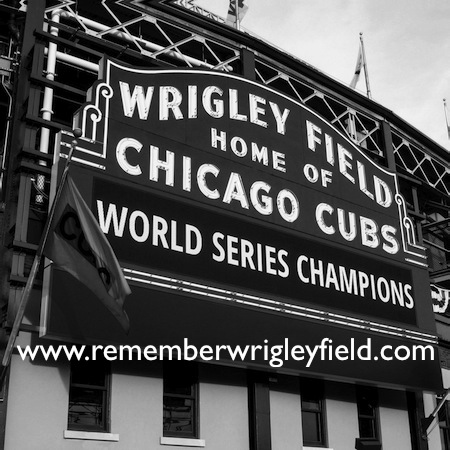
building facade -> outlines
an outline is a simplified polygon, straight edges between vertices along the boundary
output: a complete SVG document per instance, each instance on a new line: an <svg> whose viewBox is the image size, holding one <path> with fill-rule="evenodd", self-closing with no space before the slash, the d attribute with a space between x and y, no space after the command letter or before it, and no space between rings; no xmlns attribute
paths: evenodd
<svg viewBox="0 0 450 450"><path fill-rule="evenodd" d="M128 334L89 289L89 282L82 283L45 258L30 297L16 344L37 353L24 359L16 348L3 384L1 409L2 449L127 449L192 448L259 450L312 449L444 449L450 446L450 403L435 409L450 387L449 274L449 153L386 108L246 32L235 29L189 0L1 1L1 203L1 273L3 349L11 330L65 162L73 149L69 173L115 251L132 292L124 302L131 326ZM75 211L67 209L55 232L101 274L105 263L93 257ZM61 351L57 357L47 357L49 349Z"/></svg>

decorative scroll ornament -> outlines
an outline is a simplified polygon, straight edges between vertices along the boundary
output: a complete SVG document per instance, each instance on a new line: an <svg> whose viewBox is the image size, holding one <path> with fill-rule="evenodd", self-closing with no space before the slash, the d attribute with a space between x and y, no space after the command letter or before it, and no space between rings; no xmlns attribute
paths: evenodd
<svg viewBox="0 0 450 450"><path fill-rule="evenodd" d="M109 111L109 100L113 97L114 93L110 85L101 81L97 81L87 93L87 101L78 111L74 117L73 122L73 129L78 128L82 130L82 135L78 140L74 161L102 170L105 170L107 130L107 122ZM70 134L62 132L61 137L61 154L64 158L69 151L71 139Z"/></svg>
<svg viewBox="0 0 450 450"><path fill-rule="evenodd" d="M88 92L88 102L93 102L84 105L75 117L74 122L77 122L77 127L83 129L83 134L82 138L86 139L92 142L102 142L105 128L104 123L104 118L107 114L107 107L108 101L113 95L113 90L109 85L103 82L94 84L92 91Z"/></svg>
<svg viewBox="0 0 450 450"><path fill-rule="evenodd" d="M405 201L402 195L396 193L395 200L398 206L403 244L405 253L410 256L409 261L421 265L426 266L426 248L418 244L416 239L414 223L408 215Z"/></svg>

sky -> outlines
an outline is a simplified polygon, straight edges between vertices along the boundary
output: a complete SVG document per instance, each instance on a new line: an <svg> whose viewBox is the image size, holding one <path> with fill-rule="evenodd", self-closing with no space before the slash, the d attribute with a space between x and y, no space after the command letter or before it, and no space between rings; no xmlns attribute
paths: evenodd
<svg viewBox="0 0 450 450"><path fill-rule="evenodd" d="M390 110L450 152L450 143L444 109L443 99L447 97L449 121L450 117L450 0L245 0L249 8L241 23L242 28L265 40L344 84L349 84L353 76L358 55L360 32L363 36L372 99ZM229 0L196 0L196 4L226 18ZM365 76L361 76L356 89L366 95Z"/></svg>

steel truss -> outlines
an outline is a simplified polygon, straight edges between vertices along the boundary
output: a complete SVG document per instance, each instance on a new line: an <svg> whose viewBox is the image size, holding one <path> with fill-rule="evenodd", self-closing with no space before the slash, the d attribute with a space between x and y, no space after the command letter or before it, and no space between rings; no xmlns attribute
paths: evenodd
<svg viewBox="0 0 450 450"><path fill-rule="evenodd" d="M392 129L392 133L395 159L398 166L403 168L410 174L449 197L450 195L450 169L447 163L436 156L433 155L413 139L405 135L396 129Z"/></svg>
<svg viewBox="0 0 450 450"><path fill-rule="evenodd" d="M30 159L40 166L39 172L48 177L50 159L32 153L41 148L37 143L45 128L52 131L48 144L50 154L55 131L59 129L70 131L73 114L85 100L85 93L96 79L100 60L105 54L129 64L143 67L156 66L192 68L198 67L241 74L244 64L243 47L254 56L254 79L299 101L332 123L358 145L372 158L388 167L389 151L393 151L399 172L405 172L432 189L448 205L450 170L443 159L411 137L388 124L392 137L392 149L387 149L385 135L386 119L324 86L297 70L284 66L268 55L255 51L248 44L248 33L238 33L235 29L225 34L221 28L217 33L200 27L197 23L152 7L153 2L141 0L103 0L95 2L88 0L48 0L43 31L37 29L34 57L38 61L31 76L32 85L27 120L31 124L26 132ZM192 0L176 0L173 5L216 22L219 28L222 21L197 8ZM46 71L52 43L56 48L56 64L50 77ZM43 86L50 88L53 98L52 108L44 108ZM245 47L239 40L240 35L247 37ZM42 206L35 200L35 205L38 209ZM34 198L43 199L39 192Z"/></svg>
<svg viewBox="0 0 450 450"><path fill-rule="evenodd" d="M47 10L47 19L51 21L51 13L57 8L61 10L61 23L66 25L79 34L83 33L101 40L120 45L128 51L134 51L147 58L147 65L153 61L180 67L197 67L234 72L238 72L241 64L241 47L239 42L232 41L198 28L193 27L191 23L181 21L165 15L141 1L119 1L115 2L102 0L93 14L92 3L87 1L62 1ZM318 86L314 81L302 78L300 74L295 74L259 53L255 56L255 78L262 83L279 90L293 97L327 119L379 162L386 158L382 133L381 118L356 106ZM448 196L449 171L437 157L414 143L413 139L403 136L400 143L395 141L394 149L397 164L407 171ZM197 6L193 0L177 0L173 3L192 12L222 23L219 17ZM76 59L71 59L71 63L76 65ZM59 57L64 58L60 51Z"/></svg>

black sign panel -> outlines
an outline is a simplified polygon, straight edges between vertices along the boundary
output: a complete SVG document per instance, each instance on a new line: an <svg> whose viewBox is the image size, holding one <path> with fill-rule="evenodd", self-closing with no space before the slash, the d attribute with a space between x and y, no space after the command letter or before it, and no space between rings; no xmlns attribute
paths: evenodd
<svg viewBox="0 0 450 450"><path fill-rule="evenodd" d="M324 376L332 379L349 380L405 389L414 389L436 391L442 389L442 384L437 347L433 346L435 359L431 361L429 348L425 353L428 359L384 360L378 356L384 346L388 346L387 356L391 358L396 346L402 346L401 355L413 354L416 342L396 336L375 334L363 329L357 329L283 315L204 300L191 296L132 285L133 292L126 307L131 323L130 335L125 335L115 319L107 314L87 288L70 278L68 274L55 270L52 288L52 310L48 323L48 336L90 343L137 345L142 347L177 346L183 351L186 343L198 349L203 347L230 346L231 351L248 346L260 346L253 356L249 350L243 359L237 357L233 359L227 351L221 351L219 364L230 364L257 369L310 376ZM303 359L297 360L292 357L292 350L295 346L312 347L323 345L323 351L319 347L313 360L306 352ZM349 352L337 359L335 350L342 344ZM193 348L186 346L188 356L193 356ZM277 351L275 357L270 353L274 347ZM265 345L269 352L264 354Z"/></svg>
<svg viewBox="0 0 450 450"><path fill-rule="evenodd" d="M99 81L92 90L89 103L78 113L77 122L82 129L84 138L79 150L90 164L95 160L99 167L112 176L226 212L233 212L245 218L251 217L268 224L273 224L393 260L424 262L424 249L416 244L412 223L406 216L405 203L399 192L395 174L373 162L340 131L303 105L275 91L245 79L224 73L189 70L148 70L127 68L106 60L103 80Z"/></svg>
<svg viewBox="0 0 450 450"><path fill-rule="evenodd" d="M434 321L424 282L427 278L424 249L416 243L413 224L406 214L405 202L400 194L396 174L373 162L340 130L295 100L257 83L230 74L196 70L150 70L129 68L105 59L101 78L93 87L75 122L83 131L73 159L72 174L119 259L133 290L125 305L131 324L130 336L124 336L85 289L60 271L52 269L43 326L49 336L79 341L170 345L188 337L195 344L258 344L258 340L298 339L311 344L326 337L343 343L353 336L360 343L370 337L377 349L391 340L411 348L413 341L435 344ZM418 387L435 387L438 383L438 363L362 362L341 365L323 361L313 371L325 375ZM306 368L290 360L285 366L288 371L300 372ZM82 309L89 309L89 318L74 310L78 297ZM66 153L71 139L62 139L62 154ZM244 364L267 367L266 362L257 360Z"/></svg>
<svg viewBox="0 0 450 450"><path fill-rule="evenodd" d="M223 219L223 215L203 208L199 208L140 190L97 179L94 183L93 196L96 200L97 212L101 226L120 259L124 264L150 268L185 276L201 278L204 282L226 284L248 291L258 291L272 297L283 297L294 303L308 303L320 308L343 311L390 320L394 316L396 321L415 325L415 302L411 271L392 263L380 266L379 262L371 258L310 240L288 232L273 232L268 228L250 223L246 224L234 217Z"/></svg>

